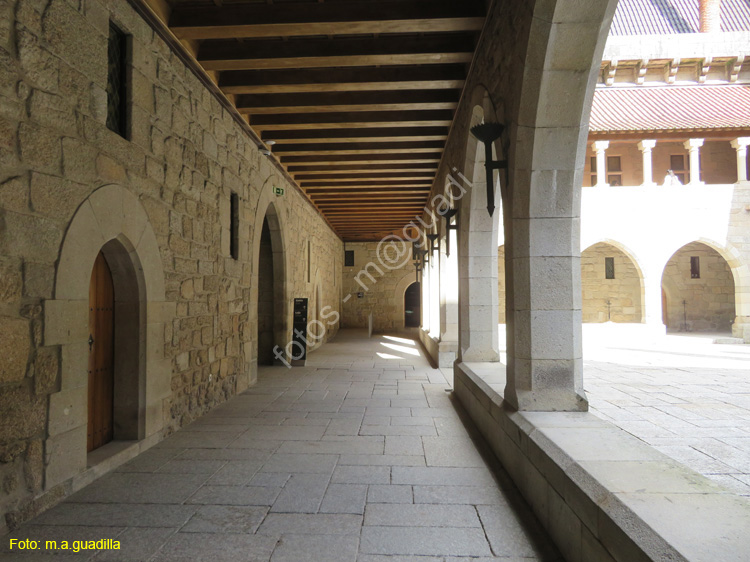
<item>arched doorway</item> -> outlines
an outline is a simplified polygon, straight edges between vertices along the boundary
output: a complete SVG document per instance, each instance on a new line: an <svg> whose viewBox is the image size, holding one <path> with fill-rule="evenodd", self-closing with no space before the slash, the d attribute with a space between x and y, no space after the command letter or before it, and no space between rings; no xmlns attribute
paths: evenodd
<svg viewBox="0 0 750 562"><path fill-rule="evenodd" d="M264 218L261 235L259 257L258 282L258 365L272 365L274 361L273 349L274 345L274 289L275 283L273 261L273 253L270 230L267 218Z"/></svg>
<svg viewBox="0 0 750 562"><path fill-rule="evenodd" d="M262 225L255 239L256 256L254 280L257 284L257 365L273 365L282 358L290 338L287 332L287 320L285 251L279 214L275 204L269 203L262 219L258 218L258 224Z"/></svg>
<svg viewBox="0 0 750 562"><path fill-rule="evenodd" d="M419 282L414 282L408 286L404 294L404 301L405 323L405 327L419 327L420 322L421 288Z"/></svg>
<svg viewBox="0 0 750 562"><path fill-rule="evenodd" d="M732 270L724 257L717 251L706 244L699 242L693 242L684 246L674 253L665 267L662 277L662 287L666 305L666 312L663 316L666 322L668 332L713 332L730 333L735 317L735 285Z"/></svg>
<svg viewBox="0 0 750 562"><path fill-rule="evenodd" d="M92 270L89 291L89 336L88 381L88 411L87 448L88 452L98 448L112 440L114 420L113 410L114 390L114 310L115 293L111 270L102 252L97 257Z"/></svg>
<svg viewBox="0 0 750 562"><path fill-rule="evenodd" d="M581 253L582 323L593 323L613 322L622 323L640 323L644 321L643 310L643 300L644 286L640 270L632 258L618 247L612 244L601 242L589 247Z"/></svg>
<svg viewBox="0 0 750 562"><path fill-rule="evenodd" d="M87 419L87 453L97 449L114 440L136 440L143 437L144 421L141 408L145 366L141 360L141 350L147 349L143 322L146 312L142 285L138 278L139 263L134 263L134 255L126 238L116 238L106 243L97 254L89 277L88 294L88 342Z"/></svg>

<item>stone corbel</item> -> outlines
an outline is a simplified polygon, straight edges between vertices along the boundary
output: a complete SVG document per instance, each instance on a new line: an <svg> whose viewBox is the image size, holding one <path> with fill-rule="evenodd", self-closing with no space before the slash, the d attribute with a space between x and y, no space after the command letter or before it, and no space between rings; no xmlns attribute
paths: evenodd
<svg viewBox="0 0 750 562"><path fill-rule="evenodd" d="M676 80L676 76L678 72L680 63L680 58L676 58L671 60L669 64L668 71L667 80L666 80L668 84L674 84Z"/></svg>
<svg viewBox="0 0 750 562"><path fill-rule="evenodd" d="M609 62L604 79L606 85L611 86L614 84L616 73L619 61L617 59L613 59Z"/></svg>
<svg viewBox="0 0 750 562"><path fill-rule="evenodd" d="M698 78L698 83L705 84L711 65L712 61L712 57L707 57L702 60Z"/></svg>
<svg viewBox="0 0 750 562"><path fill-rule="evenodd" d="M649 59L643 59L637 63L636 70L637 70L636 77L636 81L637 85L641 86L644 84L646 75L648 68L649 63Z"/></svg>

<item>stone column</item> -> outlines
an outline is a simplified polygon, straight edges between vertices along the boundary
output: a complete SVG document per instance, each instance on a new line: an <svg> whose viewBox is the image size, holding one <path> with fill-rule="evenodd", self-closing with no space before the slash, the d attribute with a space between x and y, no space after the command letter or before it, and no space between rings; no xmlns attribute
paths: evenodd
<svg viewBox="0 0 750 562"><path fill-rule="evenodd" d="M689 185L697 186L705 184L700 179L700 147L704 144L704 139L696 139L698 138L685 141L684 146L689 152L690 181Z"/></svg>
<svg viewBox="0 0 750 562"><path fill-rule="evenodd" d="M580 243L580 217L533 216L529 218L512 218L511 233L506 227L506 297L509 301L508 336L508 359L507 380L504 397L514 407L520 410L553 411L586 411L588 406L583 387L583 372L581 330L582 314ZM551 181L549 186L533 185L542 201L545 196L551 196L556 186Z"/></svg>
<svg viewBox="0 0 750 562"><path fill-rule="evenodd" d="M441 330L440 319L440 285L442 277L440 267L440 253L430 250L430 285L429 289L430 293L430 319L429 336L433 338L438 338Z"/></svg>
<svg viewBox="0 0 750 562"><path fill-rule="evenodd" d="M484 162L484 150L479 150L470 191L459 201L460 211L457 218L460 232L458 240L459 296L459 359L464 362L499 362L497 311L498 302L497 265L497 231L499 224L500 209L496 209L492 217L487 210L487 204ZM500 201L500 189L495 189L495 202Z"/></svg>
<svg viewBox="0 0 750 562"><path fill-rule="evenodd" d="M446 236L450 238L451 255L447 256L445 252L441 252L441 270L442 274L440 279L442 304L444 308L441 312L441 329L439 351L439 367L451 367L456 358L458 346L458 262L457 255L458 249L456 231L452 230L447 232Z"/></svg>
<svg viewBox="0 0 750 562"><path fill-rule="evenodd" d="M662 295L661 276L657 275L646 275L643 280L644 286L644 303L643 301L645 321L648 332L653 335L664 335L666 332L666 327L663 323L662 318Z"/></svg>
<svg viewBox="0 0 750 562"><path fill-rule="evenodd" d="M701 33L712 33L721 31L721 0L699 0L699 28Z"/></svg>
<svg viewBox="0 0 750 562"><path fill-rule="evenodd" d="M597 180L596 187L607 187L608 185L606 180L607 176L606 163L606 150L609 145L609 141L594 141L593 146L596 152L597 172Z"/></svg>
<svg viewBox="0 0 750 562"><path fill-rule="evenodd" d="M655 184L653 180L652 155L652 150L655 146L657 140L643 140L636 145L641 150L643 157L643 186L654 186Z"/></svg>
<svg viewBox="0 0 750 562"><path fill-rule="evenodd" d="M738 182L743 182L748 180L747 173L747 148L750 143L750 137L740 137L731 141L731 146L737 150L737 172Z"/></svg>
<svg viewBox="0 0 750 562"><path fill-rule="evenodd" d="M421 329L428 332L430 328L430 300L431 264L424 264L424 258L422 264L421 295L421 304L420 308L421 314ZM428 253L426 256L431 260ZM426 249L426 245L421 248Z"/></svg>

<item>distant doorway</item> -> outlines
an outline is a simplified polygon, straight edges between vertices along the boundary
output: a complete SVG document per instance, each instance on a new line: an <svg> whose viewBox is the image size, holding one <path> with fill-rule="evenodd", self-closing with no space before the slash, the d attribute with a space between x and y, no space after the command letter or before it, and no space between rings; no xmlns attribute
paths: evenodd
<svg viewBox="0 0 750 562"><path fill-rule="evenodd" d="M275 308L274 303L275 278L274 273L274 257L273 253L270 228L266 217L263 222L260 245L258 286L258 365L273 365L274 361L273 351L274 341Z"/></svg>
<svg viewBox="0 0 750 562"><path fill-rule="evenodd" d="M91 276L89 292L89 341L88 376L88 408L87 451L90 452L113 440L114 426L114 308L115 297L112 273L104 255L100 252L95 261Z"/></svg>
<svg viewBox="0 0 750 562"><path fill-rule="evenodd" d="M420 325L421 312L420 308L421 304L421 288L419 282L413 282L406 290L404 296L405 322L405 327L419 327Z"/></svg>

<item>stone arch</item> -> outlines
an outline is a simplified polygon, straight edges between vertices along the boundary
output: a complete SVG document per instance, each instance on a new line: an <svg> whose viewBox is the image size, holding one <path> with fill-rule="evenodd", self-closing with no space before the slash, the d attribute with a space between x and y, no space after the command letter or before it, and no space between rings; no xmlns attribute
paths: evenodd
<svg viewBox="0 0 750 562"><path fill-rule="evenodd" d="M417 275L416 271L411 271L400 279L395 288L394 293L395 294L398 308L398 314L401 319L400 322L400 328L405 328L405 311L404 298L407 288L414 283L417 282Z"/></svg>
<svg viewBox="0 0 750 562"><path fill-rule="evenodd" d="M591 245L581 252L582 316L583 323L613 322L626 323L645 323L644 301L645 297L645 288L642 270L635 258L623 245L611 240L604 240ZM614 279L606 279L605 270L605 260L608 256L614 259Z"/></svg>
<svg viewBox="0 0 750 562"><path fill-rule="evenodd" d="M110 184L98 188L79 206L68 227L61 248L55 279L54 299L44 301L44 345L61 347L60 391L50 396L46 450L50 456L44 477L47 489L73 476L87 466L86 441L87 408L88 296L91 272L97 255L102 251L111 269L115 291L115 389L117 401L115 408L115 440L143 440L156 435L163 427L163 400L171 396L171 360L164 358L164 328L175 316L175 304L165 302L164 275L159 247L147 213L136 196L120 185ZM97 459L103 460L108 454L97 451Z"/></svg>
<svg viewBox="0 0 750 562"><path fill-rule="evenodd" d="M253 238L253 257L250 316L258 319L255 325L255 333L250 369L250 384L257 379L257 366L259 358L259 350L261 331L259 327L259 299L261 297L259 287L261 259L261 241L265 224L270 240L273 279L272 283L273 301L272 307L273 321L272 339L269 343L270 347L285 350L291 339L291 324L289 320L290 311L288 293L288 283L286 274L288 270L285 228L285 216L283 204L272 192L273 176L264 183L256 211Z"/></svg>
<svg viewBox="0 0 750 562"><path fill-rule="evenodd" d="M505 270L505 245L499 245L497 251L498 258L497 259L498 299L498 324L506 324L506 293Z"/></svg>
<svg viewBox="0 0 750 562"><path fill-rule="evenodd" d="M662 288L666 296L666 309L667 330L673 332L687 331L720 332L733 330L738 317L736 298L738 282L742 284L743 268L738 255L734 255L726 248L708 239L700 239L683 245L674 252L664 266L662 277ZM699 278L691 278L691 257L699 257Z"/></svg>
<svg viewBox="0 0 750 562"><path fill-rule="evenodd" d="M509 185L504 198L505 216L512 224L505 224L507 325L507 381L504 397L511 406L524 410L586 410L588 406L583 388L580 285L580 188L593 94L608 30L617 4L616 0L584 4L575 0L541 0L534 3L530 26L524 37L521 66L515 81L517 88L508 87L507 100L516 102L507 127L511 141L508 153L509 167Z"/></svg>
<svg viewBox="0 0 750 562"><path fill-rule="evenodd" d="M454 184L452 188L453 196L459 200L459 235L458 239L459 291L459 360L464 361L499 361L497 319L498 315L497 246L501 212L505 207L502 203L500 174L495 174L494 196L496 208L492 216L488 214L484 146L469 133L466 142L466 158L463 175L459 176L463 184L463 191ZM501 122L489 95L484 87L478 86L472 94L473 108L469 128L484 121L486 116L488 121ZM503 136L493 143L493 159L504 159Z"/></svg>

